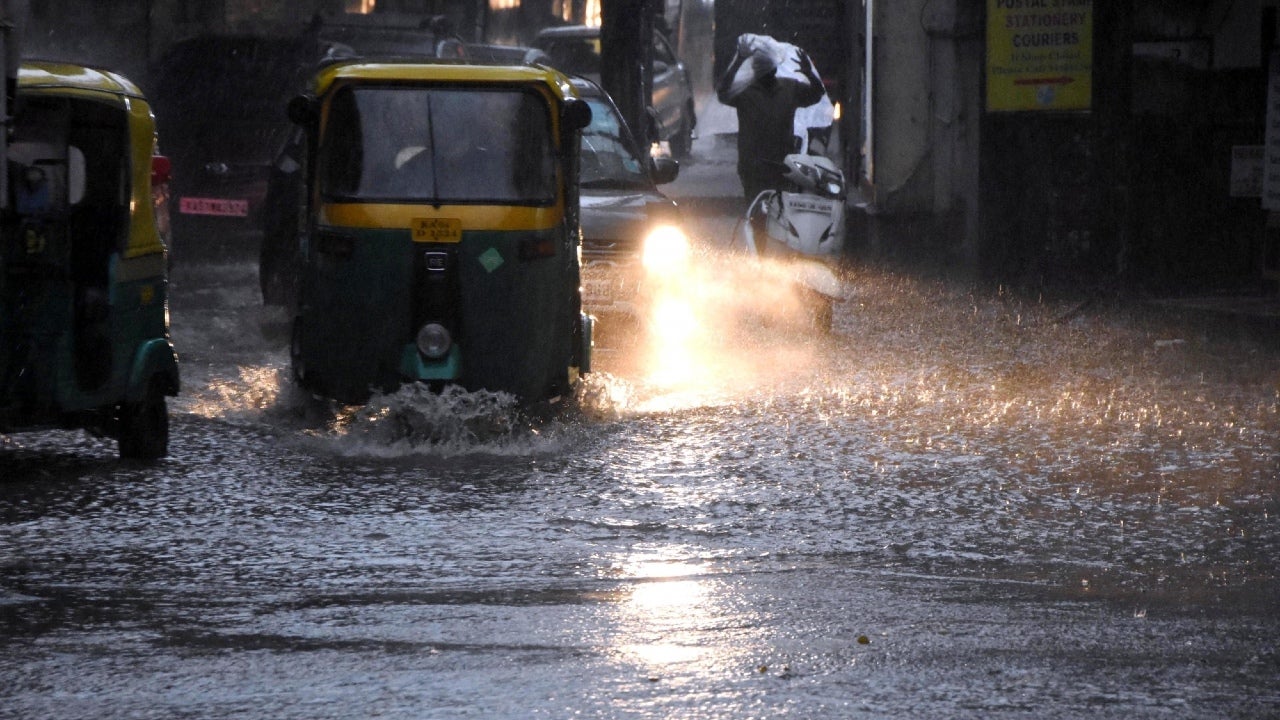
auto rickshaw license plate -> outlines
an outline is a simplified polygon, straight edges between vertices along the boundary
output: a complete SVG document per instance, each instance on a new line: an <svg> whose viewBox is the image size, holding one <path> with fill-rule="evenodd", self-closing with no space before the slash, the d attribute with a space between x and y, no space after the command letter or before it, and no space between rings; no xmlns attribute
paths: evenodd
<svg viewBox="0 0 1280 720"><path fill-rule="evenodd" d="M424 242L459 243L462 238L462 224L460 218L415 218L412 222L412 238L414 242Z"/></svg>

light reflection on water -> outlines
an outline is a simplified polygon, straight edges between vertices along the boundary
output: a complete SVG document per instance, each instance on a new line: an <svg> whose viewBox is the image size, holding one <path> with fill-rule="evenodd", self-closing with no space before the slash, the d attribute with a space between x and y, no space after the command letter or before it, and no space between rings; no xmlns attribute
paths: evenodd
<svg viewBox="0 0 1280 720"><path fill-rule="evenodd" d="M697 580L670 580L662 582L651 582L633 586L626 600L618 604L617 616L619 642L616 647L621 654L635 658L649 674L666 672L671 665L696 661L709 651L699 645L700 634L682 632L682 628L691 627L701 632L708 623L714 599L707 588Z"/></svg>
<svg viewBox="0 0 1280 720"><path fill-rule="evenodd" d="M638 676L656 679L689 674L706 674L710 669L703 661L714 663L726 661L715 654L725 651L706 642L708 634L723 623L727 598L704 577L705 567L684 561L697 549L683 546L648 546L628 555L617 557L612 571L627 582L628 591L611 607L611 645L620 662L634 664Z"/></svg>
<svg viewBox="0 0 1280 720"><path fill-rule="evenodd" d="M693 565L680 562L681 549L673 548L657 553L643 553L644 558L626 559L620 570L622 577L644 581L630 583L630 591L616 607L619 650L626 654L636 656L643 664L655 668L696 659L702 652L696 645L696 635L681 632L689 627L701 629L713 614L715 599L703 582L696 578L699 569ZM672 557L671 562L661 559L665 554Z"/></svg>

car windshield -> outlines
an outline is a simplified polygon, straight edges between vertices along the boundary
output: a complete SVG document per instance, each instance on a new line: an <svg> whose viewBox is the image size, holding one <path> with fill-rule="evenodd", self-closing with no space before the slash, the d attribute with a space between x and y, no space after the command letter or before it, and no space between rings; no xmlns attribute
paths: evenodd
<svg viewBox="0 0 1280 720"><path fill-rule="evenodd" d="M600 99L589 97L585 99L592 110L592 121L583 131L581 143L581 157L580 186L586 188L612 188L647 187L650 183L646 170L626 139L621 118L610 104Z"/></svg>
<svg viewBox="0 0 1280 720"><path fill-rule="evenodd" d="M550 56L552 66L570 74L593 76L600 74L601 45L599 37L559 37L551 38L543 37L536 45Z"/></svg>
<svg viewBox="0 0 1280 720"><path fill-rule="evenodd" d="M335 25L326 27L320 32L323 39L348 45L361 54L371 56L418 55L435 58L438 54L437 44L439 40L436 36L428 31L420 31L398 28L383 28L372 26L357 26Z"/></svg>
<svg viewBox="0 0 1280 720"><path fill-rule="evenodd" d="M516 89L403 86L367 86L340 88L331 100L320 151L322 191L328 197L352 200L409 201L546 205L555 201L555 175L548 104L534 92Z"/></svg>

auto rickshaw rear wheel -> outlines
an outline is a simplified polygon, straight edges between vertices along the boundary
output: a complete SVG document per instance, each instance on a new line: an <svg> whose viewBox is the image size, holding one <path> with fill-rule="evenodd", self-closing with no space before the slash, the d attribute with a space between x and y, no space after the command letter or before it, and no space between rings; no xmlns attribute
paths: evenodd
<svg viewBox="0 0 1280 720"><path fill-rule="evenodd" d="M145 395L141 401L135 403L129 402L123 403L120 410L118 444L120 456L125 459L144 460L154 460L164 457L167 453L169 434L168 412L164 394L158 384L154 382L149 385Z"/></svg>

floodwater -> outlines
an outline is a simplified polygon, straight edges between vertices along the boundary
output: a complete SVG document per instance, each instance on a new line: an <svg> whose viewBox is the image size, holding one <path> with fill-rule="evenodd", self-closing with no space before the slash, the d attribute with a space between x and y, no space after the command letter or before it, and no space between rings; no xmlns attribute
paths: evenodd
<svg viewBox="0 0 1280 720"><path fill-rule="evenodd" d="M553 418L526 419L501 395L402 391L357 409L329 407L291 388L281 336L259 307L252 262L177 266L173 286L173 331L184 369L184 394L172 401L171 457L155 466L118 462L113 444L75 432L0 436L0 718L713 718L818 717L1252 718L1280 716L1280 350L1264 342L1104 303L1082 306L1014 298L865 268L850 270L831 337L815 337L786 308L768 271L701 254L694 294L632 345L604 348L580 392Z"/></svg>

